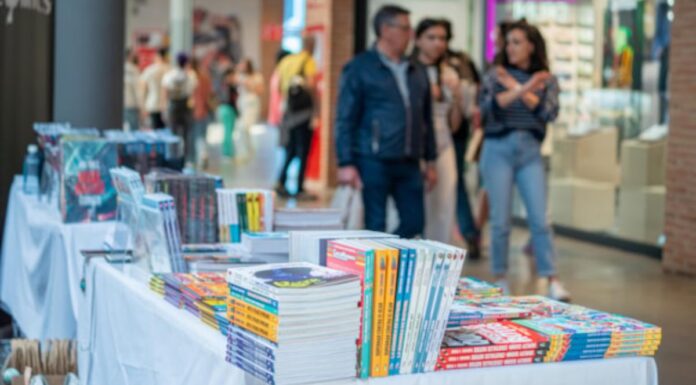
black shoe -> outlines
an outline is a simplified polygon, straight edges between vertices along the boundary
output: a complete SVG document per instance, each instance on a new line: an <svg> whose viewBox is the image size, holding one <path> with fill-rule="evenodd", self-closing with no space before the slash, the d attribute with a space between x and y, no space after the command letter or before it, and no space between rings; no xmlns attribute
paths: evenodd
<svg viewBox="0 0 696 385"><path fill-rule="evenodd" d="M468 254L467 252L468 259L476 261L481 259L480 240L478 237L467 237L466 240L468 248Z"/></svg>
<svg viewBox="0 0 696 385"><path fill-rule="evenodd" d="M278 184L274 189L277 195L282 198L289 198L291 195L283 185Z"/></svg>

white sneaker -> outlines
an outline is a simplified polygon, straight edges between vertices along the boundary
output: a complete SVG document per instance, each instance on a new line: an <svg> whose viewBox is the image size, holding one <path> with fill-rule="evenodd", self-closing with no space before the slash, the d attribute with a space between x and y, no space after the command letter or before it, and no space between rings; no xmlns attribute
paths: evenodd
<svg viewBox="0 0 696 385"><path fill-rule="evenodd" d="M495 282L495 286L496 285L502 289L502 295L505 296L510 296L510 290L509 285L507 279L500 279Z"/></svg>
<svg viewBox="0 0 696 385"><path fill-rule="evenodd" d="M548 296L552 299L557 300L563 302L570 302L571 297L570 293L563 285L559 280L555 279L551 280L548 286Z"/></svg>

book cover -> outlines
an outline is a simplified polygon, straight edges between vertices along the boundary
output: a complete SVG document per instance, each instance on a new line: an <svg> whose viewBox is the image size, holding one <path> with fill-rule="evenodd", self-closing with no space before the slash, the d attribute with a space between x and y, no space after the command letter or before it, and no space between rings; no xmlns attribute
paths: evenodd
<svg viewBox="0 0 696 385"><path fill-rule="evenodd" d="M394 314L392 330L392 335L390 347L389 363L388 375L398 374L396 367L397 355L399 345L402 323L403 312L408 271L409 258L410 250L406 248L402 247L398 248L399 254L399 266L397 276L397 288L394 309Z"/></svg>
<svg viewBox="0 0 696 385"><path fill-rule="evenodd" d="M361 310L361 326L358 343L359 367L359 378L368 378L370 373L371 343L372 345L372 320L373 298L374 275L375 269L374 265L375 255L374 250L366 247L360 248L356 246L355 242L345 241L330 241L327 253L327 267L351 273L357 275L361 280L361 289L362 293L360 306Z"/></svg>
<svg viewBox="0 0 696 385"><path fill-rule="evenodd" d="M381 359L380 376L387 376L389 373L389 366L394 316L394 309L395 305L399 262L399 250L394 248L390 248L382 246L387 258L386 285L384 305L385 307L385 316L383 326L383 330L384 340L380 354Z"/></svg>
<svg viewBox="0 0 696 385"><path fill-rule="evenodd" d="M414 285L415 270L416 268L417 250L413 248L410 248L408 254L407 274L404 291L404 297L402 310L401 323L398 339L397 352L395 363L394 374L400 374L401 362L403 354L405 337L407 332L407 328L411 303L412 294Z"/></svg>
<svg viewBox="0 0 696 385"><path fill-rule="evenodd" d="M387 290L387 268L388 258L387 253L383 250L375 250L374 294L373 316L372 317L373 321L372 328L374 335L372 340L370 361L371 365L370 375L374 377L381 376L381 371L382 359L381 354L384 344L385 337L384 334L384 327L386 315L385 299Z"/></svg>
<svg viewBox="0 0 696 385"><path fill-rule="evenodd" d="M64 139L61 143L62 153L61 172L60 207L64 223L91 222L110 220L116 217L117 195L109 170L118 166L118 156L115 144L104 140L92 139Z"/></svg>

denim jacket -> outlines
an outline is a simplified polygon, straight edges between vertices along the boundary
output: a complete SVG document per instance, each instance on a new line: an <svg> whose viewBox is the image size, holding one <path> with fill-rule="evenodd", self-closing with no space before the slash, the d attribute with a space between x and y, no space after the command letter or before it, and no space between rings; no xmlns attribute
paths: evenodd
<svg viewBox="0 0 696 385"><path fill-rule="evenodd" d="M432 161L437 157L432 117L432 109L429 82L424 67L414 62L410 62L407 71L410 106L405 105L403 97L398 88L397 81L391 71L381 60L377 51L374 48L357 56L344 67L341 78L337 104L336 131L336 146L339 167L354 165L357 157L366 156L395 160L403 159Z"/></svg>

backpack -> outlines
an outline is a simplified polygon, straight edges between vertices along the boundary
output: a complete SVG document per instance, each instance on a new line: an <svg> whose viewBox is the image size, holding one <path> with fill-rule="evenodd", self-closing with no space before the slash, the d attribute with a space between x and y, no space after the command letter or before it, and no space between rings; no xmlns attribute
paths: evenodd
<svg viewBox="0 0 696 385"><path fill-rule="evenodd" d="M305 70L306 64L310 57L307 57L302 63L300 74L294 76L292 80L287 92L287 112L294 113L313 109L313 98L312 93L307 84Z"/></svg>

